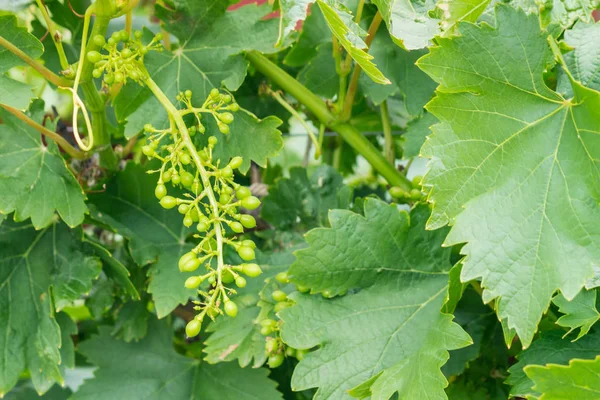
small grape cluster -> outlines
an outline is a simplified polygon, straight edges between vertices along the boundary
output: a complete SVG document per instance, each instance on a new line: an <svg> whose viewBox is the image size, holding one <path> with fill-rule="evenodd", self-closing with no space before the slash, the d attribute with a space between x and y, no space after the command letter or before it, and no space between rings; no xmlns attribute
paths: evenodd
<svg viewBox="0 0 600 400"><path fill-rule="evenodd" d="M270 368L276 368L281 365L286 357L294 357L301 361L309 350L295 349L285 344L280 337L280 328L281 322L273 318L267 316L258 321L261 327L260 333L266 337L265 348L266 354L268 358L267 362ZM275 282L269 282L269 285L272 290L270 294L270 299L264 299L270 303L271 301L275 302L272 312L277 313L285 308L289 307L293 304L283 289L290 282L286 272L280 272L275 277Z"/></svg>
<svg viewBox="0 0 600 400"><path fill-rule="evenodd" d="M411 182L413 187L408 193L403 189L399 187L394 186L389 189L390 195L394 198L399 199L405 201L418 201L422 199L424 195L420 189L422 180L422 176L415 176Z"/></svg>
<svg viewBox="0 0 600 400"><path fill-rule="evenodd" d="M163 36L160 32L147 44L143 44L141 40L142 36L142 31L136 31L132 39L128 31L122 30L113 33L107 41L102 35L97 35L92 38L93 42L98 46L106 50L109 54L103 54L96 51L89 51L86 55L88 61L94 64L94 69L91 74L95 78L100 78L104 73L104 82L108 85L115 83L126 83L128 79L132 79L138 83L143 85L143 79L146 74L143 64L143 59L145 54L152 50L157 51L163 51L161 43Z"/></svg>

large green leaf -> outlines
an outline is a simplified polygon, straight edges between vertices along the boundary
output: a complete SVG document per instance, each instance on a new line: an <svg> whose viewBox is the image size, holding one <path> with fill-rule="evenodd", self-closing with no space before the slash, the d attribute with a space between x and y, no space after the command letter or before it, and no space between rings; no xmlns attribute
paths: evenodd
<svg viewBox="0 0 600 400"><path fill-rule="evenodd" d="M100 327L98 335L80 345L79 350L91 363L99 367L94 373L94 378L86 380L71 400L107 400L120 399L137 400L164 399L175 400L194 399L211 400L282 399L275 387L275 383L267 378L268 372L263 369L243 369L233 363L227 363L212 365L180 355L173 349L171 328L167 324L152 317L149 324L148 335L138 343L128 343L116 339L111 335L109 327Z"/></svg>
<svg viewBox="0 0 600 400"><path fill-rule="evenodd" d="M524 368L530 365L561 364L566 365L572 359L577 358L592 359L600 353L600 333L597 329L593 331L576 341L562 338L564 332L560 331L544 332L528 349L522 352L517 356L518 362L509 369L510 375L506 382L512 386L511 391L511 397L516 397L539 396L539 393L532 389L533 383L524 372Z"/></svg>
<svg viewBox="0 0 600 400"><path fill-rule="evenodd" d="M130 162L113 180L107 183L107 191L90 195L91 217L109 226L116 232L129 239L129 248L136 263L141 266L153 263L147 272L151 279L148 290L152 295L159 318L166 316L178 305L187 303L188 299L195 294L193 290L186 289L184 285L185 280L191 274L180 272L176 265L180 256L191 249L192 245L184 242L190 231L181 223L181 215L175 210L164 210L154 195L154 189L156 185L156 175L150 175L140 166Z"/></svg>
<svg viewBox="0 0 600 400"><path fill-rule="evenodd" d="M44 50L43 46L37 38L29 33L26 28L18 26L18 22L16 16L12 14L0 15L0 31L1 37L17 47L27 55L34 59L39 58L42 54ZM10 69L17 66L25 65L24 61L4 47L0 45L0 73L5 73Z"/></svg>
<svg viewBox="0 0 600 400"><path fill-rule="evenodd" d="M307 16L302 25L302 30L296 43L291 48L286 55L283 61L286 65L297 67L303 66L316 55L319 45L332 41L331 33L320 8L315 6L311 8L311 13Z"/></svg>
<svg viewBox="0 0 600 400"><path fill-rule="evenodd" d="M398 45L408 50L419 49L426 47L433 37L440 32L439 21L429 16L429 12L435 8L436 4L436 0L373 0L373 2L378 8L387 26L390 33Z"/></svg>
<svg viewBox="0 0 600 400"><path fill-rule="evenodd" d="M56 223L38 231L30 224L19 224L7 219L0 227L0 310L0 328L4 334L0 338L0 346L4 355L0 361L0 392L3 396L15 385L21 373L27 368L36 390L41 393L47 391L55 382L64 383L61 364L72 367L73 345L66 342L75 327L65 315L59 322L55 317L55 305L66 305L91 289L92 280L100 274L101 264L97 258L86 255L83 251L80 230L71 230L62 223ZM61 336L61 328L69 333Z"/></svg>
<svg viewBox="0 0 600 400"><path fill-rule="evenodd" d="M268 222L280 230L287 230L300 226L303 231L314 227L327 224L327 215L330 209L344 209L349 207L353 191L343 183L343 178L336 170L329 166L324 165L318 167L308 178L306 168L294 167L290 169L290 177L281 179L270 187L268 196L264 198L261 216Z"/></svg>
<svg viewBox="0 0 600 400"><path fill-rule="evenodd" d="M193 91L193 103L201 106L212 88L225 88L232 91L237 90L244 80L246 74L247 62L242 55L242 51L257 50L267 54L277 51L274 46L277 36L277 20L262 20L271 11L267 3L261 6L247 5L233 12L225 12L226 2L219 0L201 0L196 2L176 3L182 7L174 15L164 10L157 15L167 22L167 28L172 30L180 39L179 47L172 52L150 53L145 57L145 64L152 78L169 98L173 101L179 92L189 90ZM138 133L147 122L162 128L168 123L167 114L148 89L132 82L123 88L115 100L115 110L119 121L127 121L125 136L130 137Z"/></svg>
<svg viewBox="0 0 600 400"><path fill-rule="evenodd" d="M298 74L297 80L304 85L307 89L320 96L331 99L338 95L339 91L339 76L336 70L335 60L333 56L333 50L331 42L329 41L320 45L316 48L316 54L309 60ZM370 78L364 78L371 82Z"/></svg>
<svg viewBox="0 0 600 400"><path fill-rule="evenodd" d="M559 311L565 314L556 321L558 325L570 328L568 334L580 327L580 331L575 340L577 340L588 333L591 328L600 318L600 314L596 308L596 289L589 290L583 289L571 302L566 299L560 294L553 299L553 303L559 307Z"/></svg>
<svg viewBox="0 0 600 400"><path fill-rule="evenodd" d="M0 117L3 123L0 132L0 213L8 214L14 211L14 219L19 221L31 218L33 225L38 229L48 226L55 217L55 211L71 228L83 222L84 216L88 211L83 190L65 163L56 144L49 140L45 146L42 142L40 133L1 108ZM41 120L42 106L37 104L32 118Z"/></svg>
<svg viewBox="0 0 600 400"><path fill-rule="evenodd" d="M312 292L330 291L333 296L349 289L363 288L341 297L327 299L320 296L297 293L291 296L297 304L279 313L283 321L282 338L291 347L303 349L321 347L306 355L296 368L292 380L292 389L297 390L319 387L314 399L334 399L349 398L348 391L354 396L387 399L397 391L400 399L444 398L443 389L447 383L439 368L448 360L448 350L460 348L472 343L467 334L447 315L440 312L447 293L450 249L440 248L445 232L425 232L424 227L429 211L427 206L420 206L409 215L379 200L365 199L365 217L348 211L333 210L330 214L331 228L316 228L307 234L308 248L296 252L297 259L289 271L293 282L309 287Z"/></svg>
<svg viewBox="0 0 600 400"><path fill-rule="evenodd" d="M572 81L576 98L568 101L545 85L542 75L553 59L546 32L541 31L536 17L504 5L496 7L497 26L464 24L460 26L461 37L443 39L417 64L440 83L437 96L427 107L440 121L420 152L431 160L424 184L431 187L430 200L435 204L428 228L435 228L448 224L453 225L445 244L467 243L461 251L465 256L461 277L463 281L481 278L485 303L497 298L498 316L516 331L525 347L530 344L539 322L556 290L561 290L566 299L572 299L594 273L592 267L600 257L600 172L598 168L600 145L598 126L600 119L600 94Z"/></svg>
<svg viewBox="0 0 600 400"><path fill-rule="evenodd" d="M535 384L534 389L542 393L538 398L542 400L560 400L564 399L593 400L600 398L600 356L593 360L585 360L575 359L570 361L568 366L550 364L545 366L530 366L525 368L527 375Z"/></svg>

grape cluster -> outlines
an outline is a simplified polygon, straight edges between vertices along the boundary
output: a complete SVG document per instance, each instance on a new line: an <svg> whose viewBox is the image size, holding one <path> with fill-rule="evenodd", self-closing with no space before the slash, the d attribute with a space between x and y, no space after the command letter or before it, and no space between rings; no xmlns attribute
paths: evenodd
<svg viewBox="0 0 600 400"><path fill-rule="evenodd" d="M390 187L389 191L392 197L398 199L408 202L409 201L420 201L424 195L420 189L422 184L422 176L415 176L411 182L413 187L408 193L403 189L399 187Z"/></svg>
<svg viewBox="0 0 600 400"><path fill-rule="evenodd" d="M143 59L145 54L152 50L157 51L162 51L163 49L160 42L163 37L161 33L157 34L149 43L145 44L141 43L142 31L136 31L132 39L127 31L123 30L113 33L107 41L102 35L97 35L91 39L98 46L106 50L108 54L103 54L96 51L89 51L86 55L87 60L95 65L92 74L94 78L100 78L104 73L104 82L108 85L115 83L126 83L129 78L143 85L143 79L146 73L143 64Z"/></svg>

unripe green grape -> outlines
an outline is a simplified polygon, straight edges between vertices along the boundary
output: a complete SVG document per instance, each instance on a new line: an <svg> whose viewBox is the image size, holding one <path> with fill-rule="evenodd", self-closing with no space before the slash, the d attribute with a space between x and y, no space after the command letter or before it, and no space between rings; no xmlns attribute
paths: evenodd
<svg viewBox="0 0 600 400"><path fill-rule="evenodd" d="M253 210L259 207L261 203L260 204L260 200L256 197L254 196L250 196L240 201L243 208L245 208L249 210Z"/></svg>
<svg viewBox="0 0 600 400"><path fill-rule="evenodd" d="M191 217L192 216L186 215L183 220L183 222L184 226L189 227L193 224L193 221Z"/></svg>
<svg viewBox="0 0 600 400"><path fill-rule="evenodd" d="M181 181L181 177L175 172L172 176L171 180L174 185L178 185Z"/></svg>
<svg viewBox="0 0 600 400"><path fill-rule="evenodd" d="M222 113L218 114L218 117L223 123L228 124L232 123L234 118L232 114L227 112Z"/></svg>
<svg viewBox="0 0 600 400"><path fill-rule="evenodd" d="M301 293L305 293L309 292L310 288L307 287L302 285L296 285L296 289Z"/></svg>
<svg viewBox="0 0 600 400"><path fill-rule="evenodd" d="M196 126L192 126L192 127L188 129L188 130L190 137L194 137L197 132L197 130Z"/></svg>
<svg viewBox="0 0 600 400"><path fill-rule="evenodd" d="M208 279L209 280L207 280L210 285L214 285L216 281L216 279L215 275L211 275Z"/></svg>
<svg viewBox="0 0 600 400"><path fill-rule="evenodd" d="M207 313L210 317L214 319L219 313L218 312L216 308L209 308L207 311ZM212 278L214 279L214 275Z"/></svg>
<svg viewBox="0 0 600 400"><path fill-rule="evenodd" d="M267 318L260 321L261 326L265 326L269 327L274 328L277 326L277 321L270 319Z"/></svg>
<svg viewBox="0 0 600 400"><path fill-rule="evenodd" d="M151 157L154 155L155 151L152 147L148 145L144 145L143 147L142 145L142 153L147 156L150 157Z"/></svg>
<svg viewBox="0 0 600 400"><path fill-rule="evenodd" d="M289 279L287 273L288 272L279 272L275 277L275 278L278 282L286 284L287 283L289 283Z"/></svg>
<svg viewBox="0 0 600 400"><path fill-rule="evenodd" d="M103 47L104 46L106 42L104 36L100 35L96 35L93 37L93 41L95 45L99 47Z"/></svg>
<svg viewBox="0 0 600 400"><path fill-rule="evenodd" d="M400 198L407 197L408 193L406 191L399 187L391 187L389 190L390 195L395 198Z"/></svg>
<svg viewBox="0 0 600 400"><path fill-rule="evenodd" d="M144 55L148 52L148 48L145 46L141 46L139 49L140 54Z"/></svg>
<svg viewBox="0 0 600 400"><path fill-rule="evenodd" d="M262 274L262 271L259 265L254 263L249 263L251 264L244 264L242 267L242 273L252 278L257 277Z"/></svg>
<svg viewBox="0 0 600 400"><path fill-rule="evenodd" d="M178 267L181 269L183 265L184 265L189 261L197 258L196 254L192 252L188 252L181 256L178 262Z"/></svg>
<svg viewBox="0 0 600 400"><path fill-rule="evenodd" d="M287 300L287 294L284 292L280 290L277 290L272 293L272 297L274 301L278 302L282 302L286 300Z"/></svg>
<svg viewBox="0 0 600 400"><path fill-rule="evenodd" d="M334 297L333 292L331 290L327 289L322 292L322 296L325 298L330 298Z"/></svg>
<svg viewBox="0 0 600 400"><path fill-rule="evenodd" d="M185 263L179 268L181 272L192 272L194 271L200 266L201 262L198 258L194 258L189 260L189 261Z"/></svg>
<svg viewBox="0 0 600 400"><path fill-rule="evenodd" d="M256 221L254 217L250 215L246 214L243 214L240 219L241 225L246 228L249 229L256 227Z"/></svg>
<svg viewBox="0 0 600 400"><path fill-rule="evenodd" d="M222 169L221 170L221 175L225 178L227 179L232 177L233 175L233 171L231 166L228 165Z"/></svg>
<svg viewBox="0 0 600 400"><path fill-rule="evenodd" d="M298 361L302 361L303 360L305 356L308 351L309 350L303 350L297 349L296 352L296 358Z"/></svg>
<svg viewBox="0 0 600 400"><path fill-rule="evenodd" d="M185 204L180 204L178 207L178 212L181 214L187 214L189 210L189 205Z"/></svg>
<svg viewBox="0 0 600 400"><path fill-rule="evenodd" d="M198 179L194 179L193 183L192 184L192 190L195 194L199 194L202 188Z"/></svg>
<svg viewBox="0 0 600 400"><path fill-rule="evenodd" d="M276 354L269 357L267 362L269 367L273 369L278 367L281 366L284 360L284 356L281 354Z"/></svg>
<svg viewBox="0 0 600 400"><path fill-rule="evenodd" d="M139 72L136 70L134 70L130 72L129 75L133 80L139 80L141 76Z"/></svg>
<svg viewBox="0 0 600 400"><path fill-rule="evenodd" d="M233 232L238 233L242 233L244 230L244 228L242 224L236 221L233 222L229 224L231 225L229 225Z"/></svg>
<svg viewBox="0 0 600 400"><path fill-rule="evenodd" d="M124 76L123 73L119 72L115 72L114 76L114 80L116 83L120 83L124 80Z"/></svg>
<svg viewBox="0 0 600 400"><path fill-rule="evenodd" d="M252 195L250 189L244 186L240 186L236 191L236 196L238 200L242 200Z"/></svg>
<svg viewBox="0 0 600 400"><path fill-rule="evenodd" d="M162 173L162 180L165 182L170 182L171 180L172 175L172 171L168 170Z"/></svg>
<svg viewBox="0 0 600 400"><path fill-rule="evenodd" d="M118 67L122 67L124 64L124 60L120 58L116 60L116 63Z"/></svg>
<svg viewBox="0 0 600 400"><path fill-rule="evenodd" d="M200 124L199 126L198 124L198 131L203 134L205 133L206 129L204 125Z"/></svg>
<svg viewBox="0 0 600 400"><path fill-rule="evenodd" d="M296 351L295 349L291 347L287 347L286 351L285 353L287 357L295 357L296 353Z"/></svg>
<svg viewBox="0 0 600 400"><path fill-rule="evenodd" d="M209 145L214 146L217 144L218 140L215 136L210 136L208 139L208 141Z"/></svg>
<svg viewBox="0 0 600 400"><path fill-rule="evenodd" d="M98 67L102 67L107 64L108 61L104 59L101 60L96 63L97 68Z"/></svg>
<svg viewBox="0 0 600 400"><path fill-rule="evenodd" d="M104 77L104 82L109 85L113 83L114 81L114 75L111 73L106 73Z"/></svg>
<svg viewBox="0 0 600 400"><path fill-rule="evenodd" d="M240 288L244 288L246 285L246 279L241 276L239 276L235 278L235 282L236 286Z"/></svg>
<svg viewBox="0 0 600 400"><path fill-rule="evenodd" d="M237 251L239 256L245 261L250 261L254 259L255 258L255 254L254 249L244 246L240 246Z"/></svg>
<svg viewBox="0 0 600 400"><path fill-rule="evenodd" d="M233 282L234 281L234 277L232 273L228 269L224 271L221 278L223 283L228 284Z"/></svg>
<svg viewBox="0 0 600 400"><path fill-rule="evenodd" d="M263 336L266 336L273 332L273 329L270 327L263 327L265 326L261 327L260 332Z"/></svg>
<svg viewBox="0 0 600 400"><path fill-rule="evenodd" d="M197 230L200 232L204 232L208 230L209 228L209 224L205 222L201 221L197 224Z"/></svg>
<svg viewBox="0 0 600 400"><path fill-rule="evenodd" d="M218 123L218 128L221 133L225 135L229 134L230 130L229 126L226 124L222 123Z"/></svg>
<svg viewBox="0 0 600 400"><path fill-rule="evenodd" d="M423 177L419 175L418 175L414 177L413 176L412 182L413 186L421 186Z"/></svg>
<svg viewBox="0 0 600 400"><path fill-rule="evenodd" d="M243 162L243 158L239 156L237 156L233 158L232 159L229 163L229 166L233 169L237 169L241 166Z"/></svg>
<svg viewBox="0 0 600 400"><path fill-rule="evenodd" d="M291 304L288 302L279 302L275 304L274 308L274 312L277 313L281 311L286 308L288 308Z"/></svg>
<svg viewBox="0 0 600 400"><path fill-rule="evenodd" d="M155 189L155 196L160 200L164 198L166 196L167 192L166 186L163 184L157 184L156 188Z"/></svg>
<svg viewBox="0 0 600 400"><path fill-rule="evenodd" d="M192 95L192 91L190 90L186 90L184 94L186 95L184 96L188 99L191 99Z"/></svg>
<svg viewBox="0 0 600 400"><path fill-rule="evenodd" d="M137 30L134 33L134 37L137 39L141 39L141 38L143 34L141 31Z"/></svg>
<svg viewBox="0 0 600 400"><path fill-rule="evenodd" d="M228 103L231 102L232 99L230 95L226 94L224 96L223 94L221 98L224 103Z"/></svg>
<svg viewBox="0 0 600 400"><path fill-rule="evenodd" d="M235 112L239 111L240 107L239 104L235 103L232 103L229 107L230 110L234 112Z"/></svg>
<svg viewBox="0 0 600 400"><path fill-rule="evenodd" d="M234 318L237 316L238 310L237 305L232 301L225 301L224 306L225 313L231 317Z"/></svg>
<svg viewBox="0 0 600 400"><path fill-rule="evenodd" d="M191 208L189 211L190 216L191 216L193 221L196 222L200 221L199 220L198 210L194 207L191 206Z"/></svg>
<svg viewBox="0 0 600 400"><path fill-rule="evenodd" d="M95 78L100 78L102 75L102 70L98 69L94 69L92 72L92 76Z"/></svg>
<svg viewBox="0 0 600 400"><path fill-rule="evenodd" d="M187 323L185 330L186 330L186 335L190 338L197 336L200 333L201 325L200 321L194 319Z"/></svg>
<svg viewBox="0 0 600 400"><path fill-rule="evenodd" d="M153 131L153 126L150 124L145 124L144 127L144 131L149 132Z"/></svg>
<svg viewBox="0 0 600 400"><path fill-rule="evenodd" d="M102 59L102 55L99 52L95 51L89 51L86 55L87 60L91 63L94 64L101 60Z"/></svg>
<svg viewBox="0 0 600 400"><path fill-rule="evenodd" d="M243 240L241 244L244 246L251 247L249 248L256 249L256 244L251 240Z"/></svg>
<svg viewBox="0 0 600 400"><path fill-rule="evenodd" d="M222 192L229 194L229 195L233 194L233 188L229 186L225 186L222 190L224 191Z"/></svg>
<svg viewBox="0 0 600 400"><path fill-rule="evenodd" d="M205 150L207 149L204 149L199 152L199 154L200 158L204 161L210 160L209 159L209 153Z"/></svg>
<svg viewBox="0 0 600 400"><path fill-rule="evenodd" d="M125 30L121 30L119 33L120 39L123 41L127 41L129 38L130 37L128 32Z"/></svg>
<svg viewBox="0 0 600 400"><path fill-rule="evenodd" d="M186 165L190 164L191 160L191 156L188 153L182 152L179 157L179 162L180 160L182 164Z"/></svg>
<svg viewBox="0 0 600 400"><path fill-rule="evenodd" d="M220 95L219 90L216 88L212 88L210 92L210 97L214 99L218 98Z"/></svg>
<svg viewBox="0 0 600 400"><path fill-rule="evenodd" d="M185 285L186 288L191 289L196 289L201 284L203 280L201 276L194 276L187 278L184 285Z"/></svg>
<svg viewBox="0 0 600 400"><path fill-rule="evenodd" d="M163 208L168 209L174 208L177 204L177 202L175 198L171 196L165 196L160 199L160 204Z"/></svg>
<svg viewBox="0 0 600 400"><path fill-rule="evenodd" d="M413 200L417 200L421 199L422 195L421 191L418 189L412 189L409 194L411 199Z"/></svg>
<svg viewBox="0 0 600 400"><path fill-rule="evenodd" d="M231 197L230 195L226 193L222 193L220 196L219 201L220 204L225 205L229 203L231 199Z"/></svg>
<svg viewBox="0 0 600 400"><path fill-rule="evenodd" d="M161 41L163 39L163 35L162 33L158 33L155 35L155 39L158 41Z"/></svg>
<svg viewBox="0 0 600 400"><path fill-rule="evenodd" d="M122 57L127 58L131 57L132 53L130 49L128 48L124 48L121 52Z"/></svg>
<svg viewBox="0 0 600 400"><path fill-rule="evenodd" d="M265 347L265 349L268 354L272 353L276 350L276 346L277 342L276 340L266 340Z"/></svg>
<svg viewBox="0 0 600 400"><path fill-rule="evenodd" d="M181 175L181 182L183 185L183 186L188 188L191 187L194 181L194 176L190 173L186 171L184 171Z"/></svg>

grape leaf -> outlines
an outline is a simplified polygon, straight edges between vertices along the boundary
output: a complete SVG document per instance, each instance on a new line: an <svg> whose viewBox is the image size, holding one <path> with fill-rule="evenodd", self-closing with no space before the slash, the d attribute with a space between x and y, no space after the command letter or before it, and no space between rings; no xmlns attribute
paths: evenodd
<svg viewBox="0 0 600 400"><path fill-rule="evenodd" d="M216 136L218 141L213 151L214 159L229 160L236 156L243 156L243 161L238 171L245 174L250 168L251 160L262 167L266 167L268 158L277 155L283 146L283 140L278 127L283 123L278 117L270 116L261 120L251 113L245 110L240 110L234 114L234 120L230 125L230 134L224 135L220 132L214 119L205 118L206 131L204 135L196 135L195 140L196 146L200 143L202 147L207 146L209 136Z"/></svg>
<svg viewBox="0 0 600 400"><path fill-rule="evenodd" d="M327 215L330 209L343 209L348 208L352 197L352 190L343 184L343 177L332 167L325 165L321 165L314 170L308 179L306 168L294 167L289 170L290 177L280 179L270 187L268 196L263 199L263 206L261 210L261 217L281 231L299 227L303 230L327 224Z"/></svg>
<svg viewBox="0 0 600 400"><path fill-rule="evenodd" d="M369 49L369 54L373 55L376 63L385 75L391 80L391 85L380 85L363 76L359 80L364 95L368 97L377 105L394 94L400 94L404 100L408 112L412 115L420 115L423 111L423 107L431 98L436 86L435 82L415 65L416 60L426 53L419 50L407 51L395 45L388 34L386 29L381 27L376 35Z"/></svg>
<svg viewBox="0 0 600 400"><path fill-rule="evenodd" d="M318 387L314 399L332 399L349 398L347 391L359 398L387 399L398 391L400 399L444 398L443 389L447 383L439 368L448 360L448 350L460 348L472 343L467 334L447 315L440 312L447 293L450 249L440 248L444 232L425 232L424 227L429 211L428 206L420 205L409 215L379 200L368 198L364 202L365 217L348 211L334 210L330 213L331 228L317 228L306 234L309 248L295 252L297 258L288 273L294 283L309 287L313 293L329 290L334 296L347 289L363 289L334 299L296 293L292 295L295 305L280 312L283 340L293 348L305 349L320 346L318 350L308 353L295 369L292 379L292 389L297 390Z"/></svg>
<svg viewBox="0 0 600 400"><path fill-rule="evenodd" d="M91 289L92 281L100 273L101 265L98 259L84 254L81 240L82 230L71 230L62 223L55 223L37 232L31 224L19 223L7 220L0 225L0 269L1 273L0 298L0 307L3 311L0 317L0 328L5 334L0 339L0 346L4 355L0 362L0 392L3 396L16 384L20 374L27 368L38 393L44 393L56 382L63 383L61 360L66 366L72 365L73 346L62 342L70 336L61 337L61 326L70 334L75 326L60 318L55 318L53 306L71 301ZM76 270L75 275L68 275ZM50 292L52 285L52 300Z"/></svg>
<svg viewBox="0 0 600 400"><path fill-rule="evenodd" d="M600 40L600 24L589 24L578 22L573 28L566 31L564 42L575 49L564 55L565 61L574 78L584 86L596 90L600 91L600 48L596 45ZM558 84L558 91L566 96L573 96L573 92L567 75L563 73L559 75Z"/></svg>
<svg viewBox="0 0 600 400"><path fill-rule="evenodd" d="M404 135L406 141L404 147L404 158L411 158L419 155L421 147L425 141L427 136L431 134L431 126L439 121L430 113L426 113L420 118L410 122Z"/></svg>
<svg viewBox="0 0 600 400"><path fill-rule="evenodd" d="M600 314L596 308L596 290L587 290L583 289L573 300L569 301L560 294L553 299L553 303L559 307L559 311L565 315L561 316L556 322L558 325L570 328L565 336L580 327L581 329L575 340L577 340L588 333L591 328L600 318Z"/></svg>
<svg viewBox="0 0 600 400"><path fill-rule="evenodd" d="M600 394L600 356L593 360L585 360L575 359L570 361L568 366L549 364L545 366L529 366L524 369L528 376L535 384L534 389L542 393L538 398L542 400L558 400L565 399L594 400L599 398Z"/></svg>
<svg viewBox="0 0 600 400"><path fill-rule="evenodd" d="M562 338L564 332L558 331L543 332L537 340L535 340L529 348L517 355L518 362L509 369L510 374L506 381L507 384L512 385L510 393L512 397L518 397L539 396L539 393L532 389L533 383L525 373L524 368L529 365L562 364L568 364L569 360L576 358L593 359L598 354L600 354L600 331L594 329L577 341Z"/></svg>
<svg viewBox="0 0 600 400"><path fill-rule="evenodd" d="M180 38L180 46L172 52L165 51L161 53L151 52L145 56L145 65L152 78L172 102L180 91L191 90L193 93L193 101L195 105L201 106L212 88L225 88L232 91L237 90L244 80L246 74L247 62L242 55L242 51L257 50L267 54L278 51L274 46L277 35L277 20L262 20L270 11L268 4L257 6L252 3L232 12L226 12L222 0L204 0L196 2L186 2L186 7L199 7L199 10L190 11L185 7L173 15L164 12L157 15L168 22L166 27L172 30ZM122 89L115 100L115 110L118 120L122 122L127 121L125 132L126 137L131 137L140 132L144 124L149 123L159 128L167 126L168 122L167 114L148 89L132 82ZM194 15L205 8L208 14L191 21L188 15L181 16L188 11Z"/></svg>
<svg viewBox="0 0 600 400"><path fill-rule="evenodd" d="M540 15L539 21L545 27L549 26L552 24L557 24L564 28L569 28L578 20L586 22L593 22L592 12L597 8L600 3L598 0L547 0L543 2L537 2L534 0L513 0L512 4L523 9L529 13Z"/></svg>
<svg viewBox="0 0 600 400"><path fill-rule="evenodd" d="M299 67L303 66L316 55L318 46L325 43L332 41L331 32L319 7L313 6L310 13L303 22L301 32L296 43L290 49L283 60L284 64L294 67Z"/></svg>
<svg viewBox="0 0 600 400"><path fill-rule="evenodd" d="M0 75L0 103L21 110L26 110L28 107L33 95L32 91L33 87L29 85L12 79L4 75Z"/></svg>
<svg viewBox="0 0 600 400"><path fill-rule="evenodd" d="M18 22L16 16L12 14L0 15L0 30L2 38L6 40L18 48L31 58L36 59L42 55L44 48L40 41L34 36L29 33L26 28L18 26ZM10 69L17 66L25 65L25 62L2 45L0 48L0 73L5 73Z"/></svg>
<svg viewBox="0 0 600 400"><path fill-rule="evenodd" d="M14 211L15 220L20 221L30 218L36 229L40 229L52 223L56 211L67 224L72 227L81 224L88 210L84 201L85 196L81 187L65 163L56 144L50 140L45 147L42 142L41 134L4 110L0 108L0 119L4 122L0 131L0 213L7 214ZM41 119L43 108L39 102L33 106L33 120Z"/></svg>
<svg viewBox="0 0 600 400"><path fill-rule="evenodd" d="M232 363L224 363L213 365L182 356L174 351L172 343L172 331L168 325L152 317L149 323L148 335L139 342L126 343L111 336L109 327L100 327L98 335L80 345L79 350L90 362L99 367L94 373L94 378L87 380L73 396L71 400L83 400L124 399L133 400L168 399L172 400L195 399L212 400L281 399L281 395L275 388L276 384L267 378L268 371L264 369L243 369Z"/></svg>
<svg viewBox="0 0 600 400"><path fill-rule="evenodd" d="M327 42L320 45L316 49L316 54L307 62L302 70L298 73L297 80L314 93L320 96L331 99L337 95L339 91L339 76L336 71L335 61L332 53L333 51L331 42ZM370 78L365 78L371 82Z"/></svg>
<svg viewBox="0 0 600 400"><path fill-rule="evenodd" d="M4 400L29 400L33 399L46 400L67 400L72 393L69 388L62 388L56 384L47 392L40 396L29 382L25 381L20 381L18 385L13 388L13 390L5 395Z"/></svg>
<svg viewBox="0 0 600 400"><path fill-rule="evenodd" d="M539 322L556 290L561 290L566 299L572 299L594 273L592 267L600 257L600 191L600 172L598 168L600 145L598 131L600 95L572 81L576 98L565 99L547 87L543 80L544 69L552 63L552 52L547 40L548 34L540 30L537 18L505 5L498 5L496 9L497 27L464 23L460 27L462 36L451 39L441 38L437 46L417 64L440 84L437 95L427 107L440 121L421 150L422 155L431 159L423 185L431 187L430 199L434 204L433 213L427 227L434 228L447 224L453 225L445 244L467 243L460 252L465 255L461 278L464 282L481 277L485 303L497 298L498 317L518 334L525 348L530 344ZM508 56L504 49L513 49Z"/></svg>
<svg viewBox="0 0 600 400"><path fill-rule="evenodd" d="M396 43L400 46L408 50L420 49L426 47L431 40L440 30L439 25L439 21L429 16L428 13L435 8L436 4L435 0L373 0L373 2L378 8L386 24L391 35Z"/></svg>
<svg viewBox="0 0 600 400"><path fill-rule="evenodd" d="M281 46L283 43L285 38L295 29L298 22L302 21L306 18L309 6L315 0L280 0L279 3L280 20L279 25L279 33L277 42L277 46Z"/></svg>
<svg viewBox="0 0 600 400"><path fill-rule="evenodd" d="M148 322L151 314L148 311L146 301L128 301L119 311L118 316L111 334L116 336L117 338L121 338L126 342L137 341L145 337L148 330Z"/></svg>
<svg viewBox="0 0 600 400"><path fill-rule="evenodd" d="M177 266L180 256L191 249L192 245L184 242L190 231L182 223L180 214L175 210L164 210L154 195L157 177L149 174L140 166L129 162L125 169L107 184L107 191L90 195L90 204L92 218L108 225L116 232L129 239L129 249L133 258L138 265L142 266L153 263L147 272L151 280L147 291L152 294L158 316L161 318L167 315L180 304L185 304L195 291L184 288L184 282L191 274L180 272Z"/></svg>
<svg viewBox="0 0 600 400"><path fill-rule="evenodd" d="M490 0L440 0L436 6L442 11L440 24L445 35L453 34L457 33L455 28L459 22L463 21L468 22L476 22L478 18L486 9L490 3Z"/></svg>
<svg viewBox="0 0 600 400"><path fill-rule="evenodd" d="M372 61L373 57L362 49L367 47L361 36L365 35L364 30L353 21L353 16L343 7L337 1L329 1L317 0L317 2L326 22L334 36L337 38L339 43L370 78L375 82L381 84L389 84L390 82L377 67Z"/></svg>

